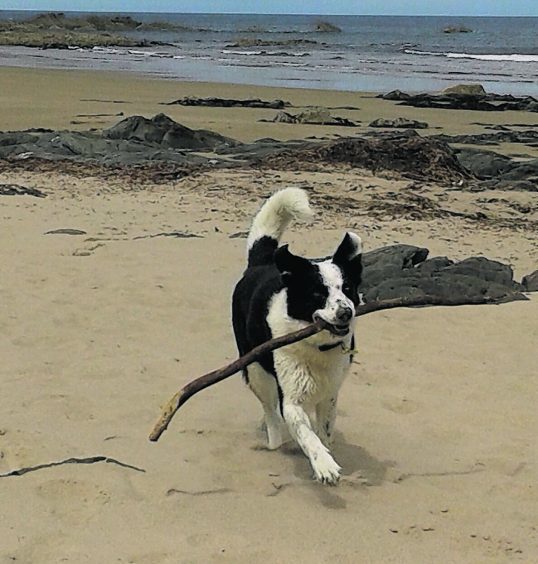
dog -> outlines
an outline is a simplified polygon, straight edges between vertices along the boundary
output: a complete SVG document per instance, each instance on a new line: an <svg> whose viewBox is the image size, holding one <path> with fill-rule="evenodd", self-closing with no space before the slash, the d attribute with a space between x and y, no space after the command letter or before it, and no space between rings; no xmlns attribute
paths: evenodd
<svg viewBox="0 0 538 564"><path fill-rule="evenodd" d="M247 240L247 268L233 291L232 310L233 327L239 354L243 355L265 341L300 329L313 321L321 319L327 328L307 339L279 349L262 357L243 371L244 380L262 404L268 449L277 449L292 436L309 460L316 480L328 484L336 484L340 477L341 468L330 453L336 415L338 393L353 359L355 309L360 303L359 288L362 272L362 248L360 236L348 231L332 256L316 259L310 259L292 254L287 245L279 246L280 237L292 219L308 219L312 214L306 192L297 188L287 188L273 194L264 204L254 218Z"/></svg>

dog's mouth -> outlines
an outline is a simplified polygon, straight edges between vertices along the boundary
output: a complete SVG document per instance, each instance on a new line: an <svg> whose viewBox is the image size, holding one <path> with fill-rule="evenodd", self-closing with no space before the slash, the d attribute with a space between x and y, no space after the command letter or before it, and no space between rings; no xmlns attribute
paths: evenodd
<svg viewBox="0 0 538 564"><path fill-rule="evenodd" d="M327 324L327 329L333 334L337 336L344 336L348 334L349 330L349 324L340 325L332 324Z"/></svg>
<svg viewBox="0 0 538 564"><path fill-rule="evenodd" d="M340 324L329 323L319 315L315 314L313 317L315 322L321 322L324 328L334 335L340 337L342 337L348 334L350 329L350 323Z"/></svg>

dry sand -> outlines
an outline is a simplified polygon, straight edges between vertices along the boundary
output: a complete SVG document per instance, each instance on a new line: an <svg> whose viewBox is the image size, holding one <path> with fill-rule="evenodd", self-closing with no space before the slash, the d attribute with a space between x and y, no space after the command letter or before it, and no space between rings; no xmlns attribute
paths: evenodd
<svg viewBox="0 0 538 564"><path fill-rule="evenodd" d="M262 410L237 375L189 401L156 445L146 439L164 401L185 382L236 357L230 322L230 294L244 266L245 240L229 236L246 230L261 198L284 185L301 185L313 192L379 197L406 185L354 171L331 173L213 172L164 185L135 186L116 180L27 171L2 173L0 180L44 189L48 198L0 197L0 245L3 271L0 281L0 473L75 457L107 456L146 472L112 463L69 464L0 479L0 563L117 562L142 564L226 562L497 563L538 561L538 510L537 385L538 299L502 305L391 311L360 318L357 334L360 353L341 392L334 452L345 473L338 488L313 483L307 461L293 446L277 452L265 451L259 426ZM97 118L82 127L69 124L80 113L142 113L149 116L164 109L157 103L186 95L285 98L297 104L352 105L371 108L363 113L337 112L352 118L391 117L392 105L352 94L156 81L111 74L1 69L0 129L102 127ZM518 277L538 267L536 233L477 225L457 217L424 221L353 216L338 206L317 219L313 227L299 226L286 235L295 250L322 255L334 248L345 229L356 229L369 249L395 242L418 244L454 258L480 254L512 263ZM240 139L321 135L343 129L262 124L254 121L268 112L171 107L163 110L186 126L207 127ZM454 132L473 130L472 122L494 119L469 112L431 112L427 119ZM432 187L429 195L448 198L447 206L477 206ZM197 238L150 237L175 230L201 235ZM124 99L132 104L81 102L81 98ZM44 234L58 228L81 229L86 235ZM424 113L407 108L397 114L424 119Z"/></svg>

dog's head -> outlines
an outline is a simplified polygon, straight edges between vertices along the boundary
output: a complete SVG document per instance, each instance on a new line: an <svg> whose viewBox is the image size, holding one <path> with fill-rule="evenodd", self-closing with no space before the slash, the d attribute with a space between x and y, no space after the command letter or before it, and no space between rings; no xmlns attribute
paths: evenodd
<svg viewBox="0 0 538 564"><path fill-rule="evenodd" d="M361 281L362 267L361 238L357 235L348 231L332 257L319 260L311 260L294 255L289 250L287 245L278 248L275 254L275 262L287 291L288 314L293 318L310 322L320 318L330 326L330 331L337 336L344 336L349 332L351 322L355 314L355 308L360 302L358 287Z"/></svg>

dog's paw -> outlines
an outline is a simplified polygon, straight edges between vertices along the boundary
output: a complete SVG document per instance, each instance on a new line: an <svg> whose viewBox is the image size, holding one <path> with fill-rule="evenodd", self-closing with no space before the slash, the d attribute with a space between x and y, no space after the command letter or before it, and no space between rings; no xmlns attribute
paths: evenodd
<svg viewBox="0 0 538 564"><path fill-rule="evenodd" d="M316 480L324 484L332 485L336 485L340 478L341 467L336 462L329 453L322 453L312 465Z"/></svg>

